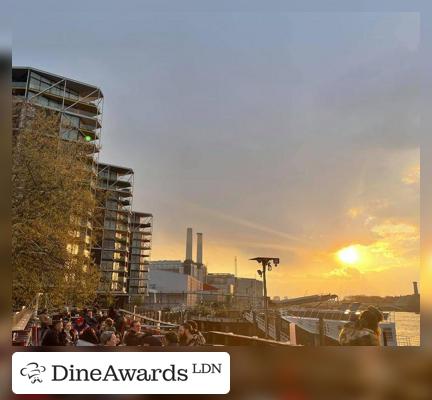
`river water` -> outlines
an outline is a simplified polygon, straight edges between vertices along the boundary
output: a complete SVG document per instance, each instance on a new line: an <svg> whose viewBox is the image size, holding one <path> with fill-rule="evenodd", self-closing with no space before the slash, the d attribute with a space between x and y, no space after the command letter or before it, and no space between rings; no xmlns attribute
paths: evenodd
<svg viewBox="0 0 432 400"><path fill-rule="evenodd" d="M398 344L404 346L402 345L420 346L420 314L409 312L395 312L390 314L390 319L396 323L396 329L398 340Z"/></svg>

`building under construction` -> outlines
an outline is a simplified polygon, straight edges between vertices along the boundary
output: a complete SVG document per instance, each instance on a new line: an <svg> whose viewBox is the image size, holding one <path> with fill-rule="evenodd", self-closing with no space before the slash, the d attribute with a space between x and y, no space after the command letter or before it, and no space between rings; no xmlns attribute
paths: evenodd
<svg viewBox="0 0 432 400"><path fill-rule="evenodd" d="M59 115L59 140L78 142L85 146L89 164L88 186L96 202L95 210L80 218L80 240L84 254L92 257L101 270L101 275L98 296L111 296L117 299L118 304L125 304L137 297L141 297L147 295L148 265L150 256L153 218L150 213L132 212L133 181L134 173L131 168L99 163L98 159L102 124L103 103L104 99L102 92L99 87L30 67L12 67L12 92L14 103L13 127L15 131L22 128L27 121L34 115L34 110L40 108Z"/></svg>
<svg viewBox="0 0 432 400"><path fill-rule="evenodd" d="M103 94L99 87L30 67L12 67L12 93L15 100L19 101L24 105L30 105L37 106L60 114L59 136L66 140L87 142L91 151L94 155L93 159L97 161L96 155L99 150L99 143L102 124L101 124L103 108ZM19 116L23 119L28 115L24 113Z"/></svg>
<svg viewBox="0 0 432 400"><path fill-rule="evenodd" d="M94 228L95 234L92 249L92 254L96 264L100 265L101 273L99 293L116 296L127 296L128 275L129 267L130 222L132 208L133 182L133 169L99 163L98 168L98 188L96 198L96 208L94 222Z"/></svg>
<svg viewBox="0 0 432 400"><path fill-rule="evenodd" d="M71 141L81 143L88 153L89 170L88 179L88 189L96 196L97 168L103 106L103 95L101 89L95 86L31 67L12 67L12 92L14 104L13 125L14 132L24 127L34 114L35 109L42 109L59 115L59 140ZM79 243L78 250L88 257L90 253L93 227L91 213L79 217Z"/></svg>
<svg viewBox="0 0 432 400"><path fill-rule="evenodd" d="M148 294L148 280L149 264L151 255L152 241L153 218L152 214L133 211L131 215L130 230L130 253L128 291L131 303L135 303L135 299L140 299Z"/></svg>
<svg viewBox="0 0 432 400"><path fill-rule="evenodd" d="M123 305L147 294L148 270L148 265L151 252L153 218L152 214L132 211L134 172L131 168L99 163L98 168L98 178L97 203L94 224L95 236L92 251L95 261L101 268L101 278L98 293L101 298L114 297L118 305Z"/></svg>

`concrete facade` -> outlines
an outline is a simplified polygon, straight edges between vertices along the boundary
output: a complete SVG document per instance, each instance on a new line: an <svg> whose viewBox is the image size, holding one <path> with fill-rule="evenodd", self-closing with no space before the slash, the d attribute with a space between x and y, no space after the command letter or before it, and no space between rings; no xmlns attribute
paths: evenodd
<svg viewBox="0 0 432 400"><path fill-rule="evenodd" d="M225 300L222 301L231 303L233 299L234 294L235 282L235 277L233 274L223 273L208 273L206 283L218 289L216 293L206 296L207 301L217 302L221 297Z"/></svg>
<svg viewBox="0 0 432 400"><path fill-rule="evenodd" d="M234 291L235 299L235 304L237 307L246 309L253 308L260 308L263 303L263 281L252 278L235 278L235 287Z"/></svg>
<svg viewBox="0 0 432 400"><path fill-rule="evenodd" d="M194 277L171 269L156 269L150 264L150 279L149 288L153 294L146 299L146 306L151 306L162 309L171 308L169 309L180 307L189 308L197 305L200 298L199 293L203 287L203 283Z"/></svg>

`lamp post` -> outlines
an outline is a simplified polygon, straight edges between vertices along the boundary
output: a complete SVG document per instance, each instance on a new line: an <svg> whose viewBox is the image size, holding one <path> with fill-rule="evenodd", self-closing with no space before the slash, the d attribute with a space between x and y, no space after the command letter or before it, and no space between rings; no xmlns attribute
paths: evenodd
<svg viewBox="0 0 432 400"><path fill-rule="evenodd" d="M268 338L269 329L268 318L268 304L267 291L266 272L272 270L273 266L277 267L280 261L279 258L271 257L256 257L249 260L257 261L261 265L262 269L257 270L258 274L263 278L264 300L264 304L265 326L265 337Z"/></svg>

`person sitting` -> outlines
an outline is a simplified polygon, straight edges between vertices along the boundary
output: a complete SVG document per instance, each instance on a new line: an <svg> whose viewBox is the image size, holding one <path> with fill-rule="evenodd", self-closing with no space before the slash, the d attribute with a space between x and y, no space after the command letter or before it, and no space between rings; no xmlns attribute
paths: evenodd
<svg viewBox="0 0 432 400"><path fill-rule="evenodd" d="M86 311L84 315L84 318L87 324L91 327L96 327L98 323L97 319L94 317L93 310L86 309Z"/></svg>
<svg viewBox="0 0 432 400"><path fill-rule="evenodd" d="M175 347L179 346L179 338L176 332L172 331L170 331L165 334L165 340L166 346L172 347L176 346Z"/></svg>
<svg viewBox="0 0 432 400"><path fill-rule="evenodd" d="M106 318L102 323L101 328L101 332L109 331L116 332L116 329L114 325L114 321L110 318Z"/></svg>
<svg viewBox="0 0 432 400"><path fill-rule="evenodd" d="M62 339L66 344L67 345L73 345L74 343L71 332L72 330L72 324L69 319L64 319L63 322L63 329L61 335L63 339Z"/></svg>
<svg viewBox="0 0 432 400"><path fill-rule="evenodd" d="M339 337L339 343L343 346L379 346L379 335L380 337L379 323L384 319L382 314L376 307L370 306L361 313L357 321L349 322L342 328Z"/></svg>
<svg viewBox="0 0 432 400"><path fill-rule="evenodd" d="M184 323L179 326L178 333L180 341L180 344L184 346L196 346L198 345L198 341L197 336L193 334L193 329L190 324L186 323Z"/></svg>
<svg viewBox="0 0 432 400"><path fill-rule="evenodd" d="M196 338L198 345L205 345L206 341L204 337L200 331L198 329L198 325L196 321L192 320L188 320L186 321L192 328L192 332L196 337Z"/></svg>
<svg viewBox="0 0 432 400"><path fill-rule="evenodd" d="M113 320L115 321L115 324L116 332L120 334L121 337L124 337L126 331L127 323L126 317L122 315L118 315L117 319Z"/></svg>
<svg viewBox="0 0 432 400"><path fill-rule="evenodd" d="M135 320L131 321L129 330L126 333L124 337L124 341L125 345L130 346L141 346L143 343L144 338L149 335L147 335L141 332L141 324L138 320Z"/></svg>
<svg viewBox="0 0 432 400"><path fill-rule="evenodd" d="M43 309L41 313L39 314L39 318L41 325L42 328L47 327L49 327L52 322L50 317L49 317L47 309Z"/></svg>
<svg viewBox="0 0 432 400"><path fill-rule="evenodd" d="M70 331L71 339L71 345L76 345L77 341L78 341L79 337L78 331L72 327Z"/></svg>
<svg viewBox="0 0 432 400"><path fill-rule="evenodd" d="M77 341L77 346L87 346L92 344L95 345L99 343L99 341L96 333L94 328L90 327L89 327L84 330L82 334L80 334L78 342Z"/></svg>
<svg viewBox="0 0 432 400"><path fill-rule="evenodd" d="M116 321L118 319L119 315L117 311L115 310L113 306L110 306L108 312L107 316L110 318L114 321Z"/></svg>
<svg viewBox="0 0 432 400"><path fill-rule="evenodd" d="M142 345L154 346L158 347L163 346L163 342L161 337L155 335L151 335L145 334L142 340Z"/></svg>
<svg viewBox="0 0 432 400"><path fill-rule="evenodd" d="M38 317L41 325L39 336L39 337L40 342L42 342L44 338L45 335L49 332L51 324L52 324L52 319L49 315L47 309L43 309L41 313L40 313Z"/></svg>
<svg viewBox="0 0 432 400"><path fill-rule="evenodd" d="M100 344L103 346L108 346L112 347L117 346L120 340L119 339L113 331L103 331L100 337Z"/></svg>
<svg viewBox="0 0 432 400"><path fill-rule="evenodd" d="M79 316L80 317L76 318L73 324L74 330L75 328L79 335L81 335L89 326L83 317Z"/></svg>
<svg viewBox="0 0 432 400"><path fill-rule="evenodd" d="M63 323L61 319L57 319L52 321L52 324L49 329L44 336L42 340L42 346L61 346L65 345L63 338L61 337L61 333L63 329Z"/></svg>

